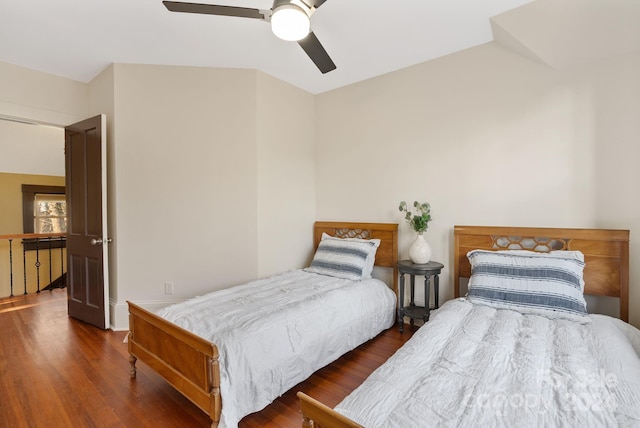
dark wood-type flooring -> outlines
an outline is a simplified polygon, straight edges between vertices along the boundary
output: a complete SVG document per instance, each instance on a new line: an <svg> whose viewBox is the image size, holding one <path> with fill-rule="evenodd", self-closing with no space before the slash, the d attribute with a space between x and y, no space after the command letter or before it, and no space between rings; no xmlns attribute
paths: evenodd
<svg viewBox="0 0 640 428"><path fill-rule="evenodd" d="M138 362L137 379L130 380L127 346L123 341L126 333L101 330L67 316L66 291L58 290L0 300L0 427L210 427L209 418L143 363ZM332 407L336 405L402 345L412 334L407 327L402 335L397 327L393 327L315 374L286 393L266 408L243 419L240 428L259 427L301 427L299 406L295 393L300 390Z"/></svg>

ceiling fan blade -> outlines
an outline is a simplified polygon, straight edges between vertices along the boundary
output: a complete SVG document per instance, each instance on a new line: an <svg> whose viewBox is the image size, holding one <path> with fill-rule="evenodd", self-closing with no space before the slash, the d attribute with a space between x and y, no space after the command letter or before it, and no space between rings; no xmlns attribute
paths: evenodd
<svg viewBox="0 0 640 428"><path fill-rule="evenodd" d="M322 73L324 74L333 70L336 69L336 66L329 56L324 48L313 32L310 32L308 36L297 42L299 44Z"/></svg>
<svg viewBox="0 0 640 428"><path fill-rule="evenodd" d="M314 5L313 5L316 9L320 7L320 6L326 2L326 0L315 0Z"/></svg>
<svg viewBox="0 0 640 428"><path fill-rule="evenodd" d="M258 9L229 6L192 3L167 1L163 1L163 3L168 10L174 12L196 13L201 14L217 15L241 17L259 19L266 19L264 12Z"/></svg>

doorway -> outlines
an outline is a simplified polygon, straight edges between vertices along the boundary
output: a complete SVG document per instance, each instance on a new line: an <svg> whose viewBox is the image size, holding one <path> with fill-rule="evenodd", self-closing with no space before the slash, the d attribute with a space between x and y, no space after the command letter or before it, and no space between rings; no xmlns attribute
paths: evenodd
<svg viewBox="0 0 640 428"><path fill-rule="evenodd" d="M8 177L26 181L20 187L39 185L42 181L53 180L53 184L66 186L66 221L68 225L66 233L68 293L68 315L104 329L109 328L108 245L106 218L106 121L105 115L100 115L63 128L7 118L0 120L0 160L0 179ZM9 214L0 219L0 269L9 272L10 282L10 296L13 296L13 245L14 236L22 244L24 288L24 294L27 294L27 270L25 238L33 238L25 235L15 236L22 228ZM7 211L25 219L21 205L13 204L11 196L2 200L6 207L16 207ZM41 238L50 240L39 235L33 237L36 241L37 292L40 293L40 261L38 242ZM8 258L1 255L3 242L8 241ZM8 261L8 269L2 269L2 260ZM51 265L51 247L49 247L49 261ZM16 186L6 186L14 191Z"/></svg>
<svg viewBox="0 0 640 428"><path fill-rule="evenodd" d="M24 210L24 186L34 186L34 188L60 188L65 186L64 128L38 124L24 120L5 119L0 116L0 198L3 208L0 217L0 236L21 235L35 231L25 229ZM0 297L35 293L44 288L60 275L63 265L66 266L65 255L61 257L57 248L49 255L48 242L41 242L38 255L34 242L28 243L26 252L22 251L26 241L21 237L12 240L0 239ZM40 205L53 207L55 205L44 203Z"/></svg>

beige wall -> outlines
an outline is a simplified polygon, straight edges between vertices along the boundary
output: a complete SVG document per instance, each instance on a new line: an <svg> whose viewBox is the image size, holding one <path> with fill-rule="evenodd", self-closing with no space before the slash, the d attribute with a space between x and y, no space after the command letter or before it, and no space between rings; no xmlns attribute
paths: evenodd
<svg viewBox="0 0 640 428"><path fill-rule="evenodd" d="M127 328L126 300L133 300L153 308L214 289L225 287L268 274L303 266L308 261L311 245L311 226L315 218L314 167L314 99L312 95L256 71L115 64L107 68L88 85L5 64L0 64L0 72L16 86L34 86L51 95L40 99L26 91L22 99L9 85L0 86L0 101L6 99L16 104L0 104L0 114L65 125L103 112L107 115L109 235L115 239L110 248L110 294L111 318L116 328ZM164 295L164 284L168 281L174 284L174 295ZM296 126L282 126L283 117Z"/></svg>
<svg viewBox="0 0 640 428"><path fill-rule="evenodd" d="M637 55L622 57L561 74L491 43L317 96L317 187L317 218L403 222L397 207L399 200L431 202L433 219L426 236L433 248L433 258L447 265L441 283L441 297L452 298L452 227L457 224L568 227L608 227L638 230L640 207L632 189L638 178L630 162L638 158L638 80L640 69ZM631 284L631 322L640 326L640 266L633 262L640 250L632 241ZM402 222L400 233L401 256L405 258L414 233ZM624 159L624 169L615 166L618 159Z"/></svg>
<svg viewBox="0 0 640 428"><path fill-rule="evenodd" d="M112 297L115 328L126 328L126 300L132 300L151 308L274 273L304 265L311 246L311 225L315 217L313 155L313 96L256 71L204 68L115 64L113 68L113 105L112 172L110 210L117 231L110 255L116 256L117 270L110 281L118 288ZM297 123L296 127L282 126L281 114ZM173 282L174 295L165 295L165 282Z"/></svg>
<svg viewBox="0 0 640 428"><path fill-rule="evenodd" d="M314 219L403 222L396 206L400 200L427 200L432 203L434 220L427 234L436 258L447 265L442 280L442 300L451 297L451 245L453 224L631 228L631 322L640 326L640 265L633 263L640 251L633 238L640 219L640 206L634 191L638 178L632 163L638 156L639 125L635 119L640 100L638 55L627 55L561 73L528 60L491 43L314 97L256 71L115 64L87 86L0 63L0 72L15 84L0 83L0 114L31 111L63 125L99 112L108 113L110 222L117 270L112 277L112 305L117 309L116 328L126 327L126 299L158 305L299 265L309 258L310 239L304 235ZM413 234L401 223L401 255L405 257ZM36 84L45 97L27 91L22 99L13 87ZM164 296L164 281L174 282L174 296ZM290 227L284 236L277 232L285 222ZM283 128L283 116L296 119ZM75 117L62 123L59 117Z"/></svg>
<svg viewBox="0 0 640 428"><path fill-rule="evenodd" d="M115 323L127 323L121 317L125 299L149 305L165 303L253 279L257 274L257 257L255 239L257 231L255 71L117 64L114 69L115 98L114 107L115 135L114 144L116 187L115 201L117 264L118 310ZM165 296L164 283L168 281L174 283L174 295Z"/></svg>
<svg viewBox="0 0 640 428"><path fill-rule="evenodd" d="M41 123L63 126L74 123L85 118L89 100L88 86L83 83L9 64L0 62L0 115L29 119Z"/></svg>
<svg viewBox="0 0 640 428"><path fill-rule="evenodd" d="M0 171L0 200L2 204L2 213L0 217L0 235L11 235L24 233L23 225L22 184L65 186L65 178L58 176L6 173ZM50 264L48 250L43 249L39 254L40 268L40 289L45 287L52 281L62 274L59 250L53 250L52 258ZM14 239L11 246L13 261L13 295L24 294L25 281L22 246L20 239ZM9 245L9 240L0 240L0 298L9 296L11 292L11 277ZM37 292L36 252L28 251L26 258L26 268L27 272L26 283L28 293ZM51 279L49 275L49 267L52 271Z"/></svg>
<svg viewBox="0 0 640 428"><path fill-rule="evenodd" d="M64 132L62 128L53 126L19 123L0 119L0 172L58 176L64 176L65 172L64 147Z"/></svg>
<svg viewBox="0 0 640 428"><path fill-rule="evenodd" d="M598 143L595 155L596 161L595 187L597 203L595 207L599 227L631 229L630 260L630 323L640 328L640 248L640 194L639 190L640 176L637 161L640 156L640 54L617 57L585 69L579 75L582 81L589 85L591 121L588 123L590 132Z"/></svg>
<svg viewBox="0 0 640 428"><path fill-rule="evenodd" d="M314 137L315 117L315 101L314 96L265 74L258 72L257 107L258 207L258 276L264 276L304 266L309 263L312 252L312 226L315 219L315 141Z"/></svg>

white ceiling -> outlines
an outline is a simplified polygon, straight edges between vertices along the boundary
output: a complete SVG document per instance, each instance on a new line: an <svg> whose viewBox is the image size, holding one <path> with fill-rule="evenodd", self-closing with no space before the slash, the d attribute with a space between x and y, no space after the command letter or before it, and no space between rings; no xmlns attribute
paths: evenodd
<svg viewBox="0 0 640 428"><path fill-rule="evenodd" d="M524 0L328 0L312 17L312 28L338 68L323 76L296 42L283 42L272 35L269 24L253 19L168 12L159 0L0 0L0 61L6 62L87 83L111 63L127 63L249 68L257 69L313 93L319 93L399 69L491 41L492 37L490 18L531 1ZM190 0L197 2L266 9L271 9L272 0Z"/></svg>
<svg viewBox="0 0 640 428"><path fill-rule="evenodd" d="M523 55L557 69L563 69L604 58L640 50L640 0L327 0L312 17L312 29L336 64L338 69L323 75L295 42L286 42L274 37L267 22L245 18L168 12L160 0L0 0L0 61L26 67L83 82L89 82L111 63L127 63L246 68L257 69L316 94L446 55L493 40ZM272 0L206 0L210 3L270 10Z"/></svg>

